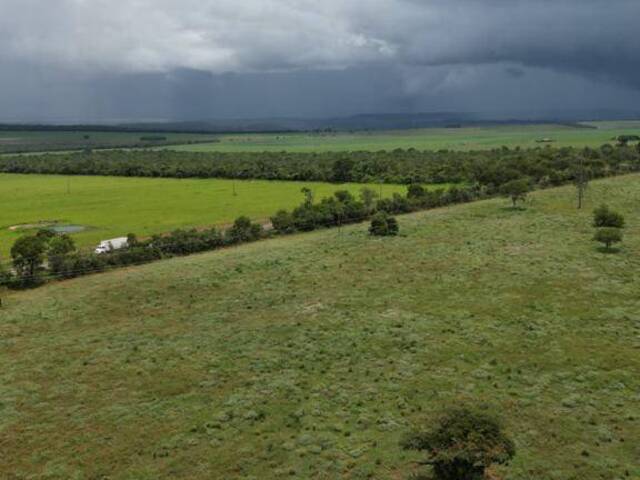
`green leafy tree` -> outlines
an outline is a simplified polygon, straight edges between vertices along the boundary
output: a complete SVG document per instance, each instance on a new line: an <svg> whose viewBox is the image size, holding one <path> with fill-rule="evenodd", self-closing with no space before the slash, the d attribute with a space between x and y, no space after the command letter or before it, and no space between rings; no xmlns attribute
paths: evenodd
<svg viewBox="0 0 640 480"><path fill-rule="evenodd" d="M39 276L45 257L45 253L47 249L47 242L41 237L35 235L22 237L17 240L12 247L11 252L14 268L18 277L25 286L39 283L40 279Z"/></svg>
<svg viewBox="0 0 640 480"><path fill-rule="evenodd" d="M606 250L610 251L612 245L622 242L623 238L623 234L621 228L608 227L604 227L598 229L595 234L593 240L601 243L605 245Z"/></svg>
<svg viewBox="0 0 640 480"><path fill-rule="evenodd" d="M609 209L608 205L602 205L594 210L593 217L593 226L596 228L617 228L619 229L624 228L625 224L624 216L619 213L613 211Z"/></svg>
<svg viewBox="0 0 640 480"><path fill-rule="evenodd" d="M383 211L380 211L373 216L369 230L370 234L374 236L396 236L399 232L399 228L397 220Z"/></svg>
<svg viewBox="0 0 640 480"><path fill-rule="evenodd" d="M433 466L435 478L439 480L480 480L485 478L486 469L495 464L507 464L515 455L515 446L511 439L503 432L500 423L492 416L486 413L463 408L456 408L448 411L431 430L410 435L402 442L402 446L406 449L428 452L428 459L421 463Z"/></svg>
<svg viewBox="0 0 640 480"><path fill-rule="evenodd" d="M512 180L504 184L500 188L500 193L504 196L510 198L513 204L513 207L516 208L518 202L524 202L527 196L531 189L530 187L529 180L525 178L520 178L518 179Z"/></svg>
<svg viewBox="0 0 640 480"><path fill-rule="evenodd" d="M76 248L74 241L69 235L64 234L53 238L49 241L47 255L48 264L51 271L56 274L62 270L66 262L66 257L71 253L75 252Z"/></svg>

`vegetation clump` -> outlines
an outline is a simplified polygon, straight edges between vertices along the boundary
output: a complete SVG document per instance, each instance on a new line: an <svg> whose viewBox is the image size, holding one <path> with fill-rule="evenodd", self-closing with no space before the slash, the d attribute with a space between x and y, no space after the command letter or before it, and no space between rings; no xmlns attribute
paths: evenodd
<svg viewBox="0 0 640 480"><path fill-rule="evenodd" d="M411 435L402 442L402 448L428 452L428 459L421 463L432 466L435 480L480 480L484 478L486 470L494 464L506 464L515 456L515 444L502 430L500 423L491 415L466 408L456 408L447 411L436 425L431 430Z"/></svg>
<svg viewBox="0 0 640 480"><path fill-rule="evenodd" d="M611 252L611 246L618 243L622 242L623 236L621 229L610 227L602 227L604 228L597 229L595 234L593 240L604 244L606 250Z"/></svg>
<svg viewBox="0 0 640 480"><path fill-rule="evenodd" d="M524 178L520 178L515 180L510 181L502 185L500 189L500 193L504 196L510 198L512 202L513 208L517 207L518 202L524 202L527 196L531 189L530 184L528 179Z"/></svg>
<svg viewBox="0 0 640 480"><path fill-rule="evenodd" d="M606 251L610 252L612 245L622 242L623 238L623 234L622 230L625 226L626 221L623 215L617 212L610 210L607 205L602 205L594 211L593 218L593 226L596 230L593 240L603 244Z"/></svg>
<svg viewBox="0 0 640 480"><path fill-rule="evenodd" d="M593 214L593 224L594 228L616 228L620 229L625 227L625 221L624 217L620 213L610 210L607 205L602 205L596 209Z"/></svg>
<svg viewBox="0 0 640 480"><path fill-rule="evenodd" d="M370 235L375 236L394 236L398 234L399 228L396 218L390 216L385 212L381 211L373 216L369 230Z"/></svg>

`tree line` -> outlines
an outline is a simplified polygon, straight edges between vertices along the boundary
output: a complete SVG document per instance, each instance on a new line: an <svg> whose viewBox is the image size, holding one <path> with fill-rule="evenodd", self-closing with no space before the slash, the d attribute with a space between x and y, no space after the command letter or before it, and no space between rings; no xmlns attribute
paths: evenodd
<svg viewBox="0 0 640 480"><path fill-rule="evenodd" d="M38 286L51 279L67 279L120 267L142 264L162 259L219 249L228 246L255 241L274 235L281 235L351 224L373 218L370 233L374 235L395 235L398 231L397 222L390 215L467 202L483 197L485 193L480 188L472 187L429 190L418 184L408 185L406 196L396 193L390 198L379 198L374 190L364 187L357 198L348 191L339 190L332 196L315 201L312 190L302 188L303 202L292 211L280 210L271 219L273 229L265 230L261 224L254 223L247 217L239 217L226 231L215 228L183 230L179 229L165 235L156 235L140 241L135 234L129 234L126 248L100 254L78 251L71 236L57 234L45 229L18 239L11 249L11 269L0 264L0 284L15 288L28 288Z"/></svg>
<svg viewBox="0 0 640 480"><path fill-rule="evenodd" d="M542 147L529 149L507 148L471 152L449 151L421 151L413 149L398 149L391 151L367 152L362 151L309 153L284 152L242 153L211 152L207 153L139 150L115 150L95 152L0 157L0 172L76 175L97 175L174 178L217 178L304 181L411 184L418 183L454 183L479 184L493 193L497 193L502 185L526 176L535 187L557 186L575 181L581 172L587 171L591 179L640 170L640 146L627 144L607 145L597 148L564 148Z"/></svg>

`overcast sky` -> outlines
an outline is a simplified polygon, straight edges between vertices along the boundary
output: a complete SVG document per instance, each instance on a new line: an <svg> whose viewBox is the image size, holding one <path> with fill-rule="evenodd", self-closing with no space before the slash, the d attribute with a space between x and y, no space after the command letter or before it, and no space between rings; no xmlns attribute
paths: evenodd
<svg viewBox="0 0 640 480"><path fill-rule="evenodd" d="M640 0L0 0L0 121L99 121L267 117L280 116L315 117L377 112L461 111L526 117L550 111L610 109L640 112Z"/></svg>

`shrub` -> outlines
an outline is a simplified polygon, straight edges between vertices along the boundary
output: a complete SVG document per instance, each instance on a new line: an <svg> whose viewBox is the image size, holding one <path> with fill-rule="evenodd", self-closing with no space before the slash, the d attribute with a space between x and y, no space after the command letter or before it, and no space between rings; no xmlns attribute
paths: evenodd
<svg viewBox="0 0 640 480"><path fill-rule="evenodd" d="M425 464L433 465L435 478L439 480L479 480L484 478L486 469L495 464L507 464L515 454L515 445L503 432L500 423L489 414L464 408L457 408L448 410L432 430L411 435L402 442L402 446L406 449L424 451L430 454Z"/></svg>
<svg viewBox="0 0 640 480"><path fill-rule="evenodd" d="M593 240L604 244L606 249L609 250L613 244L620 243L623 237L621 229L612 227L604 227L598 229L595 234Z"/></svg>
<svg viewBox="0 0 640 480"><path fill-rule="evenodd" d="M625 224L625 220L622 215L609 209L609 207L605 205L602 205L594 211L593 218L594 216L593 225L596 228L624 228Z"/></svg>
<svg viewBox="0 0 640 480"><path fill-rule="evenodd" d="M227 230L226 235L226 239L229 244L232 244L253 241L259 239L262 233L262 226L258 224L252 224L251 220L248 217L242 216L236 219L232 227Z"/></svg>
<svg viewBox="0 0 640 480"><path fill-rule="evenodd" d="M419 198L424 197L426 192L423 186L419 184L410 184L408 187L407 193L407 197L410 199Z"/></svg>
<svg viewBox="0 0 640 480"><path fill-rule="evenodd" d="M281 234L287 234L294 233L296 229L293 216L288 212L284 210L279 210L275 216L271 217L271 222L273 227L275 231Z"/></svg>
<svg viewBox="0 0 640 480"><path fill-rule="evenodd" d="M398 234L399 229L397 221L394 217L389 216L386 212L381 211L374 215L372 219L371 224L369 230L370 234L374 236L394 236Z"/></svg>

